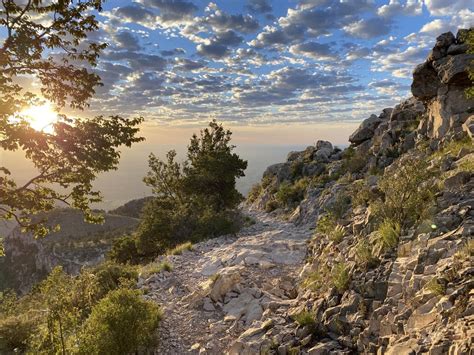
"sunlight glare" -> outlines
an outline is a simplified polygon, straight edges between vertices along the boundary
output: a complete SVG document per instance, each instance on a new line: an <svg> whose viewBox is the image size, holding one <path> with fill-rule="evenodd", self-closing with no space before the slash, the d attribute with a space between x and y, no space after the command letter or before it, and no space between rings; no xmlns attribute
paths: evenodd
<svg viewBox="0 0 474 355"><path fill-rule="evenodd" d="M51 106L51 103L46 103L40 106L34 106L27 109L21 112L21 115L28 121L30 125L33 129L47 133L53 133L54 131L53 124L58 121L58 115Z"/></svg>

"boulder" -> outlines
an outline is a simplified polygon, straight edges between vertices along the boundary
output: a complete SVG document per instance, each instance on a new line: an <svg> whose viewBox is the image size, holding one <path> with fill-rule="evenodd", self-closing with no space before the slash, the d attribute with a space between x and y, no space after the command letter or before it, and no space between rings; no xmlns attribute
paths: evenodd
<svg viewBox="0 0 474 355"><path fill-rule="evenodd" d="M242 267L238 266L233 266L222 269L210 287L209 297L215 302L222 301L227 293L233 289L239 283L241 279L241 275Z"/></svg>
<svg viewBox="0 0 474 355"><path fill-rule="evenodd" d="M373 137L374 131L383 120L375 115L371 115L368 119L364 120L355 132L349 137L349 141L357 145Z"/></svg>
<svg viewBox="0 0 474 355"><path fill-rule="evenodd" d="M441 83L438 77L437 73L433 67L429 62L425 62L425 63L418 65L415 69L413 73L413 81L411 85L411 91L413 96L425 101L431 99L437 95L438 88Z"/></svg>
<svg viewBox="0 0 474 355"><path fill-rule="evenodd" d="M449 55L454 55L466 53L469 48L467 44L453 44L448 48L447 53Z"/></svg>
<svg viewBox="0 0 474 355"><path fill-rule="evenodd" d="M247 325L250 325L253 321L258 320L262 317L263 309L259 302L259 300L255 298L250 290L244 290L238 297L232 299L224 306L223 310L227 315L228 319L232 319L236 320L243 319Z"/></svg>
<svg viewBox="0 0 474 355"><path fill-rule="evenodd" d="M468 117L462 126L464 132L472 139L474 139L474 115L472 115Z"/></svg>
<svg viewBox="0 0 474 355"><path fill-rule="evenodd" d="M394 122L402 122L415 121L419 119L422 114L425 110L423 103L415 98L411 98L404 101L398 105L391 111L390 119L391 125L390 123L391 128L394 124Z"/></svg>
<svg viewBox="0 0 474 355"><path fill-rule="evenodd" d="M446 179L444 183L446 189L448 189L448 190L457 188L465 184L469 181L471 177L471 173L466 171L461 171L453 176Z"/></svg>
<svg viewBox="0 0 474 355"><path fill-rule="evenodd" d="M437 37L436 40L435 48L447 48L454 43L456 39L452 32L446 32Z"/></svg>
<svg viewBox="0 0 474 355"><path fill-rule="evenodd" d="M444 84L469 85L470 81L467 71L469 65L474 59L474 54L458 54L460 55L451 56L438 62L433 64L436 67L440 81Z"/></svg>
<svg viewBox="0 0 474 355"><path fill-rule="evenodd" d="M275 177L277 178L277 182L280 183L283 181L288 180L291 178L291 168L289 163L280 163L269 166L266 170L263 175L263 178L270 178Z"/></svg>

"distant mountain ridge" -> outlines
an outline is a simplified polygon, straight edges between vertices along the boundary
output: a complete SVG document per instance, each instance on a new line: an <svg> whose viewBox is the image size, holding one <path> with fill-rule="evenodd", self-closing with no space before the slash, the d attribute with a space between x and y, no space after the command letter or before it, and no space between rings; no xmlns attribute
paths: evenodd
<svg viewBox="0 0 474 355"><path fill-rule="evenodd" d="M113 241L124 234L132 232L139 222L137 218L106 213L104 224L90 224L85 222L82 213L76 210L66 208L54 210L47 215L49 224L53 226L57 224L61 226L60 231L52 233L43 239L36 239L29 233L22 233L19 227L15 227L4 239L5 255L0 266L0 270L5 281L5 286L14 288L22 293L27 292L34 284L43 279L55 266L62 265L65 271L71 274L77 274L83 266L96 265L104 259L104 255L110 248Z"/></svg>

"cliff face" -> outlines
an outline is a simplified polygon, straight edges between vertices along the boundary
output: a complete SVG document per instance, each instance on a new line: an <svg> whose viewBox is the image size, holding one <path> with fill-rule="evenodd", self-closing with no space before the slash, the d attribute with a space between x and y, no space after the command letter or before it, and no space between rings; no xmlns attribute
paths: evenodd
<svg viewBox="0 0 474 355"><path fill-rule="evenodd" d="M474 333L473 271L472 267L474 224L474 150L473 143L474 101L465 97L465 89L472 85L466 70L474 55L467 54L461 31L456 35L447 32L437 38L435 46L425 63L418 66L413 73L412 97L393 108L387 108L365 120L350 137L351 147L341 152L329 143L320 141L303 151L290 153L286 162L269 167L264 174L262 183L253 190L249 199L249 208L281 216L298 225L315 226L315 233L309 244L308 261L301 272L296 305L287 312L299 321L289 324L280 332L278 354L295 350L308 354L347 353L375 353L398 354L419 353L442 354L468 354ZM410 211L398 223L393 222L396 209ZM264 334L255 343L263 344L267 339Z"/></svg>
<svg viewBox="0 0 474 355"><path fill-rule="evenodd" d="M12 230L4 240L5 256L0 266L6 284L1 287L11 287L22 293L28 292L33 285L45 278L54 267L62 266L67 273L77 274L83 266L96 265L104 259L104 255L109 249L113 240L127 232L131 232L137 224L138 219L122 216L106 214L104 225L98 225L85 223L82 215L79 211L68 209L58 209L48 214L48 222L53 226L57 224L61 225L60 231L53 233L42 239L36 239L30 234L22 233L19 227Z"/></svg>

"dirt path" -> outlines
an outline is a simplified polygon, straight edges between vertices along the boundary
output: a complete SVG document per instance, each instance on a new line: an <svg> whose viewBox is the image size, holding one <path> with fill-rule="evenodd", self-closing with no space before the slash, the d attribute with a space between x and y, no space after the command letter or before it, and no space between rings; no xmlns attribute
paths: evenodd
<svg viewBox="0 0 474 355"><path fill-rule="evenodd" d="M179 256L171 256L167 257L174 267L173 271L156 274L139 283L147 290L147 297L154 300L162 306L165 315L160 327L161 344L155 353L166 354L204 353L209 354L240 353L250 351L252 344L251 338L259 334L258 330L268 326L270 320L276 327L287 323L287 310L296 296L296 278L306 257L306 241L311 237L311 231L306 228L298 228L293 225L273 218L264 213L246 212L255 220L255 224L242 230L236 237L222 237L194 245L194 250Z"/></svg>

